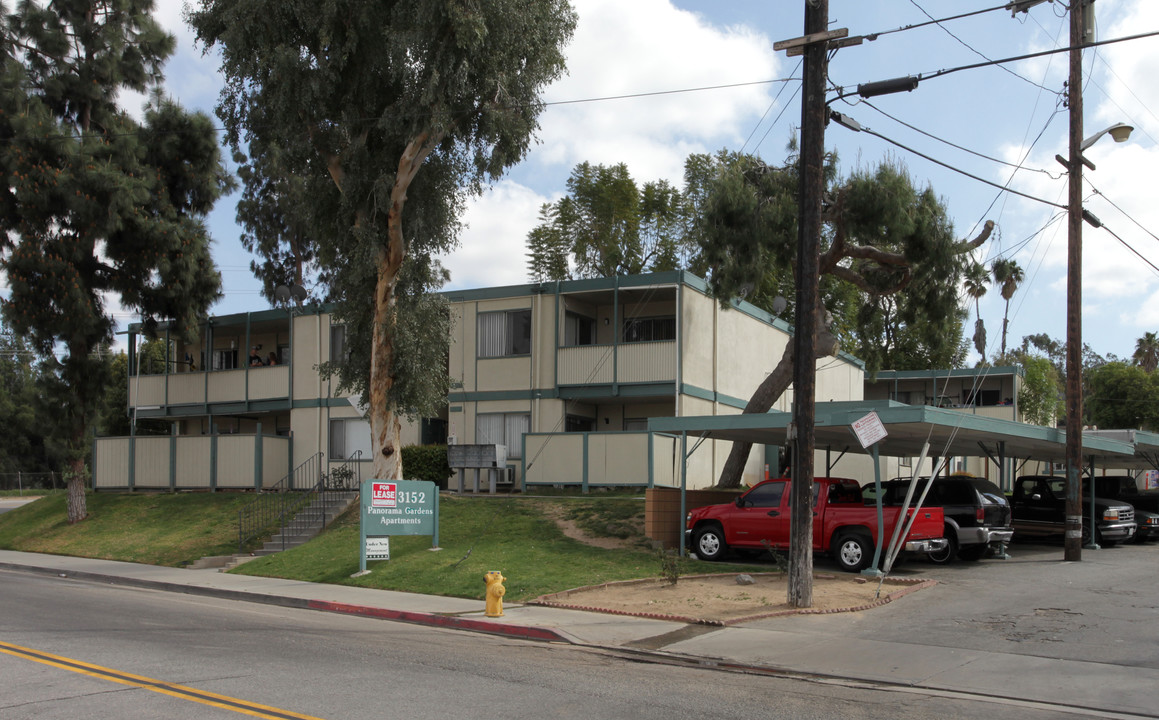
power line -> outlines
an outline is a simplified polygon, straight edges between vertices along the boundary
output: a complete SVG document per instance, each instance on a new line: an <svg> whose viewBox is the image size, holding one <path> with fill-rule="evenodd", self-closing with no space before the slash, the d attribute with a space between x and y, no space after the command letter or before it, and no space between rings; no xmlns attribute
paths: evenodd
<svg viewBox="0 0 1159 720"><path fill-rule="evenodd" d="M910 0L911 4L915 6L935 24L959 43L975 54L990 62L990 58L967 43L947 28L942 25L942 21L933 19L931 15L914 0ZM998 66L1004 71L1022 80L1043 90L1049 91L1049 89L1031 80L1004 66Z"/></svg>
<svg viewBox="0 0 1159 720"><path fill-rule="evenodd" d="M1066 210L1066 206L1033 196L996 183L967 172L923 153L863 126L858 126L857 131L865 132L881 139L897 147L959 174L999 189L1043 204Z"/></svg>
<svg viewBox="0 0 1159 720"><path fill-rule="evenodd" d="M1138 227L1159 242L1159 237L1154 233L1142 225L1129 214L1115 203L1107 196L1091 183L1088 178L1087 183L1090 184L1095 193L1100 196L1113 207L1117 210Z"/></svg>

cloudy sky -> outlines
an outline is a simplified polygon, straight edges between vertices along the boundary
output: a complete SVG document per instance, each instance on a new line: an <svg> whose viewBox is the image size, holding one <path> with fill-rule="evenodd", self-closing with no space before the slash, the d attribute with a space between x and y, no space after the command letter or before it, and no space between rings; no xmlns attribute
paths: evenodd
<svg viewBox="0 0 1159 720"><path fill-rule="evenodd" d="M945 200L959 237L973 236L982 222L993 219L999 230L976 257L988 265L999 256L1016 259L1027 278L1010 304L1009 346L1032 332L1065 338L1066 218L1067 179L1053 155L1067 151L1067 53L933 76L941 71L1067 46L1068 26L1061 2L1045 2L1016 17L1001 9L937 23L928 22L998 6L994 0L895 0L890 3L830 0L830 24L855 36L877 34L876 40L837 51L830 63L831 98L862 83L916 74L923 79L916 91L859 102L836 101L831 106L889 140L830 124L825 145L838 153L843 174L888 160L904 164L917 183L928 184ZM568 75L547 90L548 103L536 144L527 158L468 208L461 249L443 260L452 273L451 289L525 283L525 239L542 204L560 198L571 169L580 162L626 163L638 183L661 178L682 186L682 165L688 154L726 149L758 153L771 164L784 161L786 145L800 123L798 59L773 52L774 42L802 35L804 0L573 0L580 22L568 51ZM1159 329L1159 212L1152 176L1159 134L1159 36L1103 45L1084 53L1085 137L1120 121L1137 128L1126 144L1106 138L1084 153L1098 168L1085 173L1084 204L1107 228L1084 232L1083 337L1097 352L1130 356L1138 336ZM179 51L167 67L167 90L186 106L212 112L221 86L216 59L196 48L175 0L160 0L157 15L179 39ZM266 308L239 242L232 197L221 202L211 218L215 258L223 275L225 298L212 310L219 314ZM1102 41L1159 31L1159 4L1151 0L1098 0L1097 38ZM1004 302L994 287L981 302L993 353L998 349ZM1013 188L1035 200L1004 192L984 181Z"/></svg>

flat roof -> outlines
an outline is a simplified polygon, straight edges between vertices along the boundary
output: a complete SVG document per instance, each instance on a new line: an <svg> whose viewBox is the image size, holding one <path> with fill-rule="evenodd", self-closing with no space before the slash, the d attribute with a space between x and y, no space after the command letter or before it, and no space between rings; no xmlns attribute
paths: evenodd
<svg viewBox="0 0 1159 720"><path fill-rule="evenodd" d="M987 417L965 412L928 406L915 406L885 400L881 401L825 402L815 405L815 448L867 453L851 430L853 422L875 411L888 433L877 445L880 454L901 457L917 457L928 440L930 456L982 456L997 455L1020 459L1061 462L1065 459L1065 430ZM774 412L763 414L650 418L649 430L653 432L771 445L785 445L790 413ZM1136 459L1135 445L1125 440L1086 433L1083 437L1083 456L1124 467ZM1155 450L1159 452L1159 436L1155 436Z"/></svg>

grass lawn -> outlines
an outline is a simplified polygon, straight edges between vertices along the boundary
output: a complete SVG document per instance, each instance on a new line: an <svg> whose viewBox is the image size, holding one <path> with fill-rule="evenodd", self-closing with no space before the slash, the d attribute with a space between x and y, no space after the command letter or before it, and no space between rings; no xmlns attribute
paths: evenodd
<svg viewBox="0 0 1159 720"><path fill-rule="evenodd" d="M350 578L359 568L359 534L357 505L312 541L300 547L247 562L233 571L238 573L448 596L483 599L485 573L496 569L506 576L507 600L518 603L544 594L608 581L662 576L664 569L659 552L649 549L641 533L644 501L638 496L532 498L523 496L463 498L444 495L440 500L440 551L431 551L431 536L395 536L390 539L391 560L367 562L368 576ZM248 494L185 493L181 494L89 494L89 519L70 527L66 522L65 495L49 496L0 516L0 548L178 566L205 556L236 552L236 510L254 497ZM566 537L549 515L553 503L555 515L571 519L591 534L627 538L627 549L602 549ZM682 575L723 571L721 564L684 560L678 565ZM730 570L745 570L745 566L729 566ZM749 572L768 568L748 567Z"/></svg>

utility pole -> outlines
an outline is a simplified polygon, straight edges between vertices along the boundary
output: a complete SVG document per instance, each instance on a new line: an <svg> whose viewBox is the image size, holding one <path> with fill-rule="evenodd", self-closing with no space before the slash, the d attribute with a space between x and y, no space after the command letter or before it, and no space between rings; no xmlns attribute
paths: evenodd
<svg viewBox="0 0 1159 720"><path fill-rule="evenodd" d="M795 352L793 413L794 445L791 491L788 603L793 607L811 607L813 603L812 492L814 472L814 443L818 289L819 241L822 223L825 110L825 85L828 44L824 34L828 29L828 0L805 0L803 82L799 180L798 248L795 272L796 299L793 344Z"/></svg>
<svg viewBox="0 0 1159 720"><path fill-rule="evenodd" d="M1081 561L1082 541L1081 477L1082 459L1082 328L1081 324L1082 266L1082 168L1083 113L1081 47L1084 42L1083 24L1085 0L1072 0L1069 13L1070 35L1068 98L1069 113L1067 306L1066 401L1066 480L1064 555L1065 561Z"/></svg>

